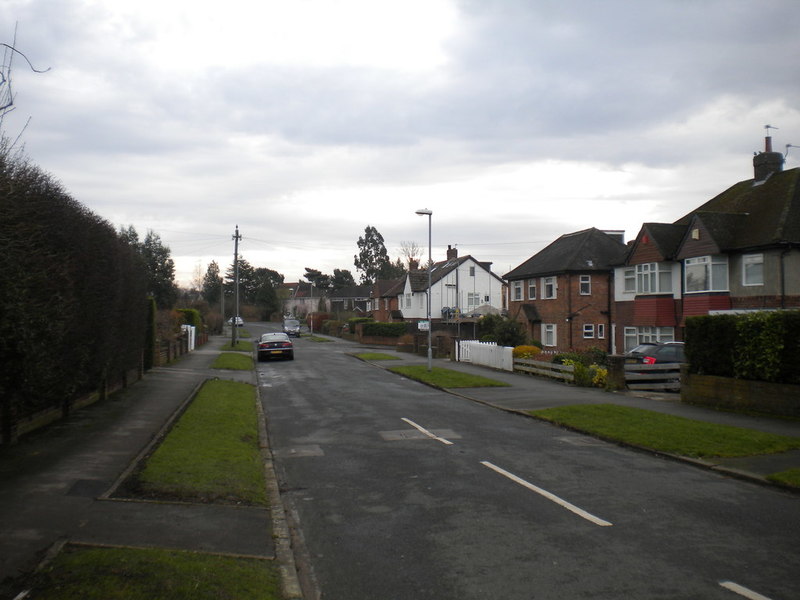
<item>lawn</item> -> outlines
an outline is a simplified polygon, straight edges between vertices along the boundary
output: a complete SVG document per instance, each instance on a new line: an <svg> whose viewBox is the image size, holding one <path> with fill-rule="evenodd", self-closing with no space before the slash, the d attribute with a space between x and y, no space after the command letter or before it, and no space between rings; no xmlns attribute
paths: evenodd
<svg viewBox="0 0 800 600"><path fill-rule="evenodd" d="M794 487L800 487L800 468L793 468L788 470L768 475L766 478L771 481Z"/></svg>
<svg viewBox="0 0 800 600"><path fill-rule="evenodd" d="M34 576L32 591L28 598L35 600L212 600L225 599L248 600L277 600L281 599L279 577L273 564L265 560L153 549L114 548L66 545L54 561Z"/></svg>
<svg viewBox="0 0 800 600"><path fill-rule="evenodd" d="M533 411L531 415L553 422L598 435L604 438L623 442L659 451L692 457L730 457L777 453L800 447L800 438L776 435L744 428L709 423L637 408L606 404L576 405Z"/></svg>
<svg viewBox="0 0 800 600"><path fill-rule="evenodd" d="M388 368L393 372L428 384L447 389L454 388L497 387L508 387L509 384L484 377L469 374L439 367L434 367L429 372L426 365L411 365Z"/></svg>
<svg viewBox="0 0 800 600"><path fill-rule="evenodd" d="M251 355L229 352L222 352L217 358L211 366L211 368L216 369L243 370L252 370L254 367L253 359ZM252 350L252 344L249 349Z"/></svg>
<svg viewBox="0 0 800 600"><path fill-rule="evenodd" d="M400 358L396 356L387 354L385 353L369 352L367 353L361 353L354 355L358 358L366 361L389 360L400 360Z"/></svg>
<svg viewBox="0 0 800 600"><path fill-rule="evenodd" d="M146 462L144 467L137 475L132 489L148 497L179 499L189 501L240 503L259 505L267 504L262 458L260 452L255 388L251 385L233 381L209 380L203 386L181 418Z"/></svg>
<svg viewBox="0 0 800 600"><path fill-rule="evenodd" d="M232 351L232 350L245 352L249 352L253 350L253 341L248 341L238 340L236 346L232 347L231 343L229 342L222 346L220 350L227 351Z"/></svg>

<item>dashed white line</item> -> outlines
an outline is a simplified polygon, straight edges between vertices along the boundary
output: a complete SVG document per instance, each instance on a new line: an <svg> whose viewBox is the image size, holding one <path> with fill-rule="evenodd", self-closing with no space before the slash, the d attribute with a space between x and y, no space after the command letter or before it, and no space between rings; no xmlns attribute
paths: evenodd
<svg viewBox="0 0 800 600"><path fill-rule="evenodd" d="M612 526L613 524L589 513L580 508L537 486L487 461L480 461L483 465L521 485L537 493L568 510L585 519L599 526Z"/></svg>
<svg viewBox="0 0 800 600"><path fill-rule="evenodd" d="M718 585L750 600L771 600L767 597L731 581L720 581Z"/></svg>
<svg viewBox="0 0 800 600"><path fill-rule="evenodd" d="M446 445L452 445L452 442L444 438L438 436L407 418L402 418L402 420L409 424L432 439L436 440Z"/></svg>

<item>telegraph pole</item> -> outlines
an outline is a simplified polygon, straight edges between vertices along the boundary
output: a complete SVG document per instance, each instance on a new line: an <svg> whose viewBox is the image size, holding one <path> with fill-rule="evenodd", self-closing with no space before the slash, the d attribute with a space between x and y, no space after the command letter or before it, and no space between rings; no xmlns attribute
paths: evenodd
<svg viewBox="0 0 800 600"><path fill-rule="evenodd" d="M235 349L237 342L237 335L239 311L239 275L238 252L238 243L241 238L237 224L235 229L235 233L232 237L235 243L234 246L234 314L232 318L232 326L231 343L232 349Z"/></svg>

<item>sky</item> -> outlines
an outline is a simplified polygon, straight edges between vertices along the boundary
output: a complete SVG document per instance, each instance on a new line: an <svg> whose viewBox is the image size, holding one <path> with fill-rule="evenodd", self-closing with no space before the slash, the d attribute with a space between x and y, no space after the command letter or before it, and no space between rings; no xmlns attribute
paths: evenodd
<svg viewBox="0 0 800 600"><path fill-rule="evenodd" d="M14 44L40 72L34 72L19 55L12 64L14 109L2 122L2 131L74 198L116 227L133 225L142 237L152 229L171 250L179 284L189 286L213 259L224 269L233 262L235 226L241 234L239 254L254 266L277 270L289 283L300 280L308 267L327 273L346 268L359 280L353 259L367 225L379 230L392 260L400 257L403 244L414 243L428 256L428 218L414 211L430 208L433 260L444 260L448 244L492 266L501 277L563 234L590 228L624 231L630 241L645 222L673 222L737 182L752 178L752 157L770 131L776 152L800 141L800 3L795 0L463 0L225 0L4 0L0 5L0 42ZM800 167L800 148L788 148L785 169Z"/></svg>

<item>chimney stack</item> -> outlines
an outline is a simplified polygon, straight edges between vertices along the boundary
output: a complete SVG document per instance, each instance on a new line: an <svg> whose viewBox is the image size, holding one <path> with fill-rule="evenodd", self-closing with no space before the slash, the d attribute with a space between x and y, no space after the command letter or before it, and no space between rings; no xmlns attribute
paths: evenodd
<svg viewBox="0 0 800 600"><path fill-rule="evenodd" d="M457 248L454 248L450 245L448 245L446 257L447 257L447 260L455 259L458 257L458 253Z"/></svg>
<svg viewBox="0 0 800 600"><path fill-rule="evenodd" d="M772 147L772 140L771 136L765 136L765 151L760 153L755 154L753 159L754 175L754 182L761 182L767 179L773 173L782 171L783 167L784 159L783 155L779 152L773 152Z"/></svg>

